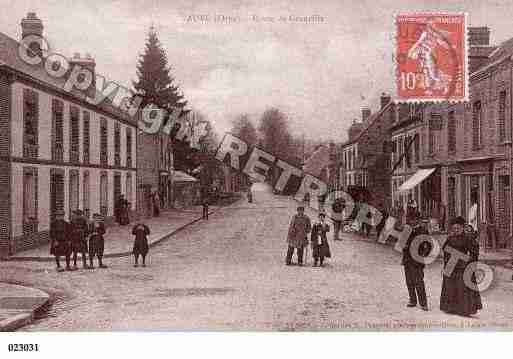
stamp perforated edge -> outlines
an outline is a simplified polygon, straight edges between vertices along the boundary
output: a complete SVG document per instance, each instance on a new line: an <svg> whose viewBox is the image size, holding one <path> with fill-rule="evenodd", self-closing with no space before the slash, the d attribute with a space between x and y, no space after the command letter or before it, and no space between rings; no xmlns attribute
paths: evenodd
<svg viewBox="0 0 513 359"><path fill-rule="evenodd" d="M468 59L469 55L468 30L468 12L438 12L420 11L418 12L405 12L393 13L394 24L393 49L393 70L394 80L395 96L394 103L398 104L403 103L465 103L469 101L469 83L470 77ZM398 96L399 93L397 77L398 70L396 49L397 50L398 35L397 20L399 16L463 16L464 20L464 37L463 44L464 48L463 61L464 66L463 73L464 83L463 87L465 95L457 97L439 98L417 97L407 98Z"/></svg>

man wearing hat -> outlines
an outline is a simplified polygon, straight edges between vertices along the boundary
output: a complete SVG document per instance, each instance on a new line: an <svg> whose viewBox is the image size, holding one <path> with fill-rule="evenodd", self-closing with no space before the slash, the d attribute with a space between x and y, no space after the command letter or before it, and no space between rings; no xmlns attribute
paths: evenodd
<svg viewBox="0 0 513 359"><path fill-rule="evenodd" d="M66 270L71 272L70 262L71 250L72 252L71 243L71 227L69 223L64 220L64 214L65 214L63 210L58 210L55 214L55 219L51 222L50 227L50 253L54 255L57 267L57 271L61 272L65 270L60 267L60 256L65 256L66 264Z"/></svg>
<svg viewBox="0 0 513 359"><path fill-rule="evenodd" d="M73 257L74 269L77 269L77 257L79 252L82 257L83 268L86 269L88 268L87 263L87 258L86 254L88 250L87 242L88 228L88 223L81 210L77 210L73 212L73 218L71 222L72 232L72 243Z"/></svg>
<svg viewBox="0 0 513 359"><path fill-rule="evenodd" d="M409 301L406 307L415 307L418 303L423 311L428 311L427 299L424 281L424 262L414 258L411 253L412 244L415 238L420 235L427 235L428 233L426 229L421 225L420 216L418 215L410 215L407 219L407 225L412 226L412 231L403 249L402 265L404 266L405 280L409 295ZM431 244L424 242L419 246L418 251L420 256L425 257L431 252Z"/></svg>
<svg viewBox="0 0 513 359"><path fill-rule="evenodd" d="M297 208L297 214L294 215L290 223L287 239L288 245L288 249L286 257L286 265L290 265L293 263L291 261L295 248L297 252L298 265L302 266L303 260L303 251L304 247L308 244L308 234L311 230L311 222L308 216L304 212L305 207L304 204L300 204Z"/></svg>
<svg viewBox="0 0 513 359"><path fill-rule="evenodd" d="M103 220L103 216L97 213L93 214L93 221L90 228L89 249L89 253L90 269L94 269L94 257L97 256L100 268L108 268L103 264L102 260L104 252L104 239L103 235L106 233L105 226Z"/></svg>

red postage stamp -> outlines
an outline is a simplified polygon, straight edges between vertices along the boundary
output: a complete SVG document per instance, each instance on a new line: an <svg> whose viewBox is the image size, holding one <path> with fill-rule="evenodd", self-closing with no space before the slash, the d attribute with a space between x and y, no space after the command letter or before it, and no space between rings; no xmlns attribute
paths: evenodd
<svg viewBox="0 0 513 359"><path fill-rule="evenodd" d="M407 13L395 15L396 35L395 62L396 69L395 76L398 102L468 101L468 90L467 17L465 13Z"/></svg>

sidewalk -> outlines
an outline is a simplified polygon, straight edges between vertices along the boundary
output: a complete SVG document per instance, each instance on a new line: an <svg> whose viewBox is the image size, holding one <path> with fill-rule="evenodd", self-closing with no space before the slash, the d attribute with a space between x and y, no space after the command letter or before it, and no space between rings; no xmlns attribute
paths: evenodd
<svg viewBox="0 0 513 359"><path fill-rule="evenodd" d="M50 296L44 292L39 290L18 285L4 283L0 283L0 332L13 331L23 326L30 324L34 319L36 312L49 302Z"/></svg>
<svg viewBox="0 0 513 359"><path fill-rule="evenodd" d="M182 229L201 220L202 210L202 206L196 206L183 210L175 209L163 211L160 216L141 220L141 221L149 226L151 233L148 239L151 247ZM119 257L131 255L134 239L131 232L133 225L137 222L131 222L129 225L121 226L117 224L107 228L107 232L105 235L105 252L104 257ZM11 261L53 261L54 257L50 255L50 246L47 244L36 248L19 252L7 259ZM213 213L220 207L216 206L210 206L209 214Z"/></svg>
<svg viewBox="0 0 513 359"><path fill-rule="evenodd" d="M487 264L492 265L496 265L504 267L508 269L512 268L512 255L510 249L501 249L493 251L481 247L480 251L479 260ZM350 232L341 232L341 235L348 236L352 237L353 240L363 240L368 241L377 242L375 233L372 233L370 237L366 237L358 233ZM432 234L431 236L437 239L441 247L447 238L447 234ZM388 240L386 245L393 246L396 242Z"/></svg>

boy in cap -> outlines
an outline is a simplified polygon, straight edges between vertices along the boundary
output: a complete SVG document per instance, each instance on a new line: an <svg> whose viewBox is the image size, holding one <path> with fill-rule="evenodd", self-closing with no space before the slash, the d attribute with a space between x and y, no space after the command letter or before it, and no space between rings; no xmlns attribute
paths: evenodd
<svg viewBox="0 0 513 359"><path fill-rule="evenodd" d="M90 269L94 269L94 257L97 256L100 268L107 268L107 266L103 264L102 260L104 252L104 239L103 235L106 233L105 226L103 220L103 216L97 213L93 214L93 222L91 225L90 231L91 235L89 239L89 253Z"/></svg>
<svg viewBox="0 0 513 359"><path fill-rule="evenodd" d="M89 230L87 221L84 216L82 210L77 210L73 212L74 216L71 222L72 232L72 245L73 257L74 269L77 269L77 259L79 252L82 257L83 268L86 269L88 268L87 263L87 256L86 254L88 250L87 237Z"/></svg>
<svg viewBox="0 0 513 359"><path fill-rule="evenodd" d="M65 214L63 210L58 210L55 214L55 219L51 222L50 229L50 253L54 255L57 267L57 271L61 272L65 270L60 267L60 256L64 256L66 261L66 270L71 271L70 263L71 249L71 227L69 223L64 220L64 214Z"/></svg>

